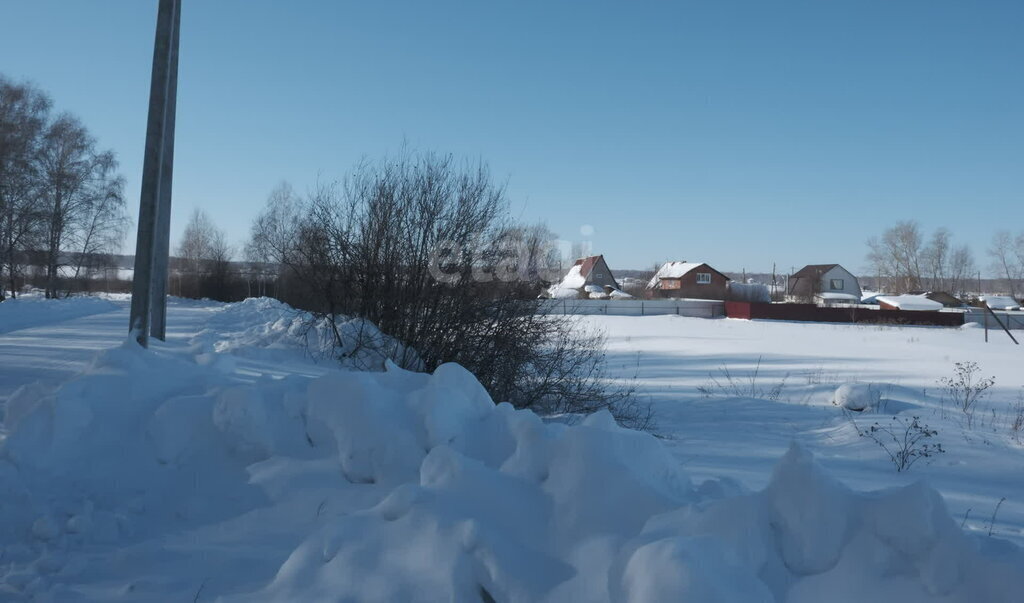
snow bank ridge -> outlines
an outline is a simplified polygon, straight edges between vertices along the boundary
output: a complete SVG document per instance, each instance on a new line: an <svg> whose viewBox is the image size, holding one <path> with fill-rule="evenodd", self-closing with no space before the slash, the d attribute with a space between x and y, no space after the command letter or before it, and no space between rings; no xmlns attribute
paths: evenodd
<svg viewBox="0 0 1024 603"><path fill-rule="evenodd" d="M46 300L37 297L9 299L0 304L0 334L22 329L45 325L117 310L119 306L111 301L97 297L82 296L64 299Z"/></svg>
<svg viewBox="0 0 1024 603"><path fill-rule="evenodd" d="M53 552L106 543L122 546L184 526L209 525L286 500L295 490L273 485L313 461L337 467L321 487L378 494L369 505L355 505L315 523L296 519L308 532L262 589L226 597L225 601L480 601L719 601L723 602L1012 601L1024 591L1024 559L1019 550L966 536L951 518L938 494L922 485L871 493L855 493L823 473L808 453L794 446L778 465L767 489L751 493L723 479L694 485L657 438L617 427L608 413L597 413L575 426L545 423L533 413L494 403L473 376L457 365L442 365L431 375L407 372L390 365L386 372L333 372L317 379L290 378L241 384L213 364L145 352L130 344L103 353L88 372L55 392L22 391L7 412L8 437L0 448L0 542L11 543L4 552L31 570L8 574L7 588L63 600L74 599L74 576Z"/></svg>

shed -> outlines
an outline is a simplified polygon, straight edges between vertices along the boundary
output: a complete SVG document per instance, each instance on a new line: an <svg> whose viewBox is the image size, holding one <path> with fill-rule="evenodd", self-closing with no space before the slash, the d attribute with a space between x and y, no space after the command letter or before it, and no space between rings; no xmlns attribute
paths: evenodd
<svg viewBox="0 0 1024 603"><path fill-rule="evenodd" d="M961 308L966 306L964 301L946 292L940 291L911 291L910 295L922 295L933 301L940 302L945 308Z"/></svg>
<svg viewBox="0 0 1024 603"><path fill-rule="evenodd" d="M877 300L881 309L886 310L930 311L940 311L944 306L939 302L931 300L922 295L912 295L906 294L895 296L878 296Z"/></svg>
<svg viewBox="0 0 1024 603"><path fill-rule="evenodd" d="M1015 310L1020 310L1021 306L1019 302L1012 297L1006 296L989 296L987 295L980 298L988 307L994 310L1006 310L1010 311Z"/></svg>

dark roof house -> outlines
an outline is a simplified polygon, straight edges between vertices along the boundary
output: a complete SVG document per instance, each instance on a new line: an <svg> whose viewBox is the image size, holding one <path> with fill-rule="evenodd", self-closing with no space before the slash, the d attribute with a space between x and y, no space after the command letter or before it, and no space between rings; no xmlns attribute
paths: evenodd
<svg viewBox="0 0 1024 603"><path fill-rule="evenodd" d="M859 282L855 276L838 264L816 264L806 266L789 276L787 295L791 298L803 301L841 301L859 303L862 293Z"/></svg>

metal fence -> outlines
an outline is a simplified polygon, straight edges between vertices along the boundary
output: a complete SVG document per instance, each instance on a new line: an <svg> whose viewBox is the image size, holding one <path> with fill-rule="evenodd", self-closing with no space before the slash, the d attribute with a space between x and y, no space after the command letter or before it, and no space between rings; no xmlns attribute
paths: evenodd
<svg viewBox="0 0 1024 603"><path fill-rule="evenodd" d="M1024 312L1018 311L993 311L1008 329L1015 330L1024 330ZM984 325L987 319L988 329L1000 329L1000 325L997 322L988 312L978 309L973 309L965 313L965 323L970 322Z"/></svg>
<svg viewBox="0 0 1024 603"><path fill-rule="evenodd" d="M842 323L865 323L950 326L960 326L964 324L963 313L957 312L923 311L912 311L880 309L874 306L856 306L852 305L823 307L812 304L779 303L763 304L726 301L726 313L730 318Z"/></svg>
<svg viewBox="0 0 1024 603"><path fill-rule="evenodd" d="M551 299L541 301L540 312L559 315L600 315L633 316L675 315L691 317L715 318L724 316L724 301L683 299L675 300L670 299L658 300L603 300L564 299Z"/></svg>

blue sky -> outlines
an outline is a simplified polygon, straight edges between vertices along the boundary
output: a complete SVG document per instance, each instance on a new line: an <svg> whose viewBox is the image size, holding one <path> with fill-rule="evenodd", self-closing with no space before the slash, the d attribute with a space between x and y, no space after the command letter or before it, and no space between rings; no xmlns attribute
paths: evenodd
<svg viewBox="0 0 1024 603"><path fill-rule="evenodd" d="M232 0L184 0L180 64L172 243L194 207L204 207L237 244L245 240L250 222L275 184L286 179L302 191L318 179L340 178L362 157L374 158L408 145L487 160L497 178L506 179L513 212L526 221L544 221L564 239L589 241L616 268L642 268L667 259L704 260L722 270L786 270L809 263L839 262L858 272L865 266L865 239L901 219L916 218L926 230L947 225L958 242L970 244L981 265L993 230L1024 228L1024 3L956 1L716 2L379 2ZM32 81L52 95L58 108L78 114L103 145L120 157L132 213L137 213L156 0L0 0L0 73Z"/></svg>

